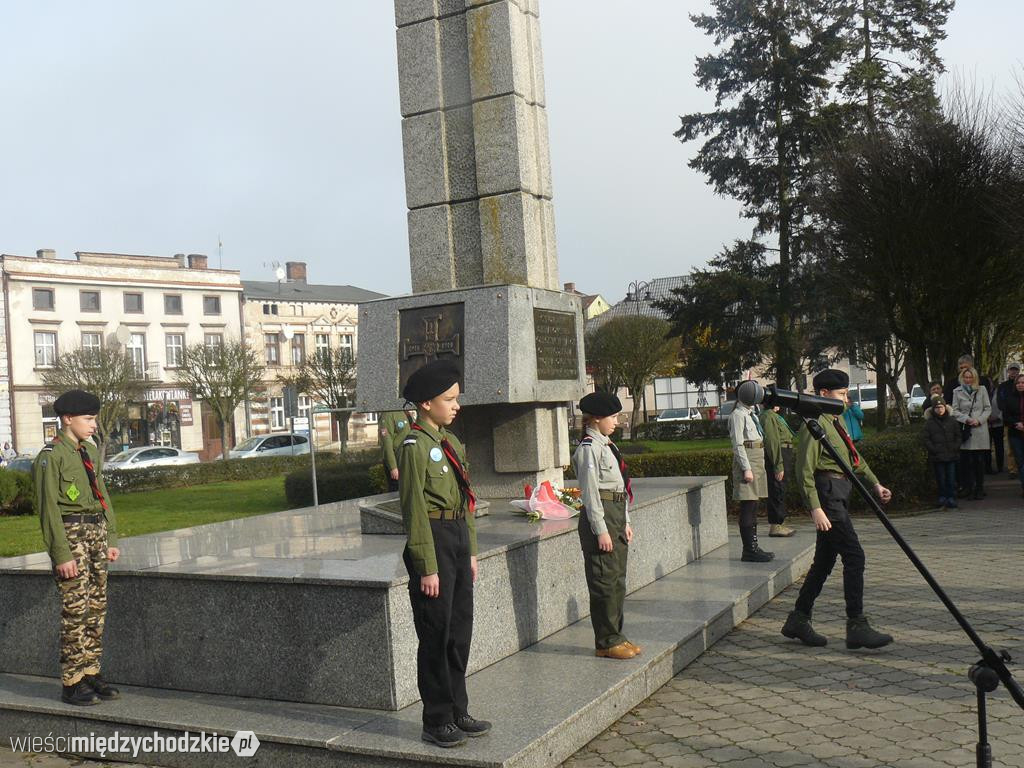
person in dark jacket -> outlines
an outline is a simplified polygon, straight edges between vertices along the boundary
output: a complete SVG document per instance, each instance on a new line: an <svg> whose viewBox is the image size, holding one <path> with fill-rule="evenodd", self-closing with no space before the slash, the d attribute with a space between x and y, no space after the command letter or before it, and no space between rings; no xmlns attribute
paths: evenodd
<svg viewBox="0 0 1024 768"><path fill-rule="evenodd" d="M1003 416L1008 436L1008 441L1018 468L1018 475L1022 488L1022 495L1024 495L1024 374L1018 374L1015 380L1013 392L1004 398L1003 405Z"/></svg>
<svg viewBox="0 0 1024 768"><path fill-rule="evenodd" d="M931 410L931 416L925 423L923 438L935 476L939 495L939 507L957 508L956 495L956 469L959 458L961 439L961 426L952 415L944 400L940 398L935 400Z"/></svg>

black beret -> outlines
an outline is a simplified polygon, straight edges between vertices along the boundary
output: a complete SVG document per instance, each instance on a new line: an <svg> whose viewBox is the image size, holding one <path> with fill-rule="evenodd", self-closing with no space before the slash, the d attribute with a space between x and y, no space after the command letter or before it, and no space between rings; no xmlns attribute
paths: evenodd
<svg viewBox="0 0 1024 768"><path fill-rule="evenodd" d="M96 396L88 392L76 389L68 391L59 396L53 404L53 410L57 416L66 415L72 416L83 415L97 415L101 407L101 402Z"/></svg>
<svg viewBox="0 0 1024 768"><path fill-rule="evenodd" d="M456 363L447 359L439 359L431 362L413 372L409 377L402 391L402 397L411 403L418 404L432 399L446 391L460 379L461 371Z"/></svg>
<svg viewBox="0 0 1024 768"><path fill-rule="evenodd" d="M834 369L827 369L815 375L813 379L813 387L816 392L822 390L832 390L844 388L848 388L849 384L849 378L848 374L840 370Z"/></svg>
<svg viewBox="0 0 1024 768"><path fill-rule="evenodd" d="M584 396L580 401L578 406L583 413L601 418L619 413L622 409L621 403L617 396L612 393L597 391Z"/></svg>

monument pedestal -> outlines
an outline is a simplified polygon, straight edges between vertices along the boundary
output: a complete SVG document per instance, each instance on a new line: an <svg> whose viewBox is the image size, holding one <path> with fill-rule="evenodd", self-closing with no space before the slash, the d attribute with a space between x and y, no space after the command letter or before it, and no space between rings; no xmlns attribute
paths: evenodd
<svg viewBox="0 0 1024 768"><path fill-rule="evenodd" d="M358 500L299 510L126 539L122 559L111 567L103 672L112 680L131 685L384 710L400 709L416 702L416 639L408 596L408 577L401 559L404 538L361 535ZM479 578L474 591L476 615L469 673L483 669L586 617L590 612L575 519L531 524L507 502L491 500L490 515L478 521ZM627 590L631 593L726 543L724 484L723 478L653 478L637 480L633 522L636 535L630 554ZM45 553L0 561L0 672L49 676L58 675L59 604Z"/></svg>

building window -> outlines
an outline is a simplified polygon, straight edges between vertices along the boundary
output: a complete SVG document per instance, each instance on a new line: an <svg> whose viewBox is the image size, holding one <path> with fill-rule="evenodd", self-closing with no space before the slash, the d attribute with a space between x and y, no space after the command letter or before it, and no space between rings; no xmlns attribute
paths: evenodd
<svg viewBox="0 0 1024 768"><path fill-rule="evenodd" d="M310 418L311 414L311 398L307 395L298 395L297 402L297 416L300 418Z"/></svg>
<svg viewBox="0 0 1024 768"><path fill-rule="evenodd" d="M132 361L136 374L141 379L146 377L146 356L145 333L132 333L126 349Z"/></svg>
<svg viewBox="0 0 1024 768"><path fill-rule="evenodd" d="M315 342L316 354L322 357L328 355L330 348L330 338L329 334L323 333L317 333L315 336Z"/></svg>
<svg viewBox="0 0 1024 768"><path fill-rule="evenodd" d="M374 424L378 423L378 414L375 412L371 412L369 413L365 413L364 416L366 423L370 424Z"/></svg>
<svg viewBox="0 0 1024 768"><path fill-rule="evenodd" d="M184 334L178 333L168 333L165 337L166 367L177 367L181 365L184 345Z"/></svg>
<svg viewBox="0 0 1024 768"><path fill-rule="evenodd" d="M353 334L347 333L343 333L340 337L340 345L342 352L351 358L353 351Z"/></svg>
<svg viewBox="0 0 1024 768"><path fill-rule="evenodd" d="M283 429L285 420L284 397L271 397L269 400L270 423L271 429Z"/></svg>
<svg viewBox="0 0 1024 768"><path fill-rule="evenodd" d="M33 309L40 310L53 311L55 307L54 289L36 288L32 288Z"/></svg>
<svg viewBox="0 0 1024 768"><path fill-rule="evenodd" d="M305 340L305 334L298 333L293 336L291 344L292 354L292 364L296 366L300 366L304 364L306 351Z"/></svg>
<svg viewBox="0 0 1024 768"><path fill-rule="evenodd" d="M204 315L221 315L221 301L220 296L203 296L203 307Z"/></svg>
<svg viewBox="0 0 1024 768"><path fill-rule="evenodd" d="M181 294L164 294L164 312L168 315L183 315L183 300Z"/></svg>
<svg viewBox="0 0 1024 768"><path fill-rule="evenodd" d="M278 315L278 306L275 304L263 304L263 315Z"/></svg>
<svg viewBox="0 0 1024 768"><path fill-rule="evenodd" d="M279 334L275 333L264 334L265 340L266 361L268 365L280 365Z"/></svg>
<svg viewBox="0 0 1024 768"><path fill-rule="evenodd" d="M143 294L139 293L130 293L126 292L124 295L124 311L127 313L141 313L144 311L143 306Z"/></svg>
<svg viewBox="0 0 1024 768"><path fill-rule="evenodd" d="M211 351L215 350L223 346L223 334L217 333L206 333L204 336L204 346Z"/></svg>
<svg viewBox="0 0 1024 768"><path fill-rule="evenodd" d="M80 292L80 310L83 312L97 312L101 311L100 291L88 291L84 290Z"/></svg>
<svg viewBox="0 0 1024 768"><path fill-rule="evenodd" d="M83 332L81 335L81 347L83 352L87 355L99 354L102 349L102 334L98 332Z"/></svg>
<svg viewBox="0 0 1024 768"><path fill-rule="evenodd" d="M57 353L56 340L56 332L34 331L35 363L36 367L46 367L55 365Z"/></svg>

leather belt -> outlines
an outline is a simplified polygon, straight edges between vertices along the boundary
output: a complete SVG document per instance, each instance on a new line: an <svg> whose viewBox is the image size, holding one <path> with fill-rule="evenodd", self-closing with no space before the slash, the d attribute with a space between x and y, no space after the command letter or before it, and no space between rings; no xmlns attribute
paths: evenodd
<svg viewBox="0 0 1024 768"><path fill-rule="evenodd" d="M62 517L62 523L78 523L97 524L101 522L103 516L98 514L75 514L71 515L66 515Z"/></svg>
<svg viewBox="0 0 1024 768"><path fill-rule="evenodd" d="M839 479L844 480L848 478L842 473L833 471L825 470L816 470L813 474L817 477L827 477L833 479Z"/></svg>
<svg viewBox="0 0 1024 768"><path fill-rule="evenodd" d="M743 444L745 448L759 448L763 446L763 441L744 441Z"/></svg>
<svg viewBox="0 0 1024 768"><path fill-rule="evenodd" d="M463 510L456 511L452 510L431 510L427 512L427 517L430 519L447 520L457 520L466 518Z"/></svg>
<svg viewBox="0 0 1024 768"><path fill-rule="evenodd" d="M627 497L624 491L599 490L599 496L602 500L616 502L622 502L626 500Z"/></svg>

